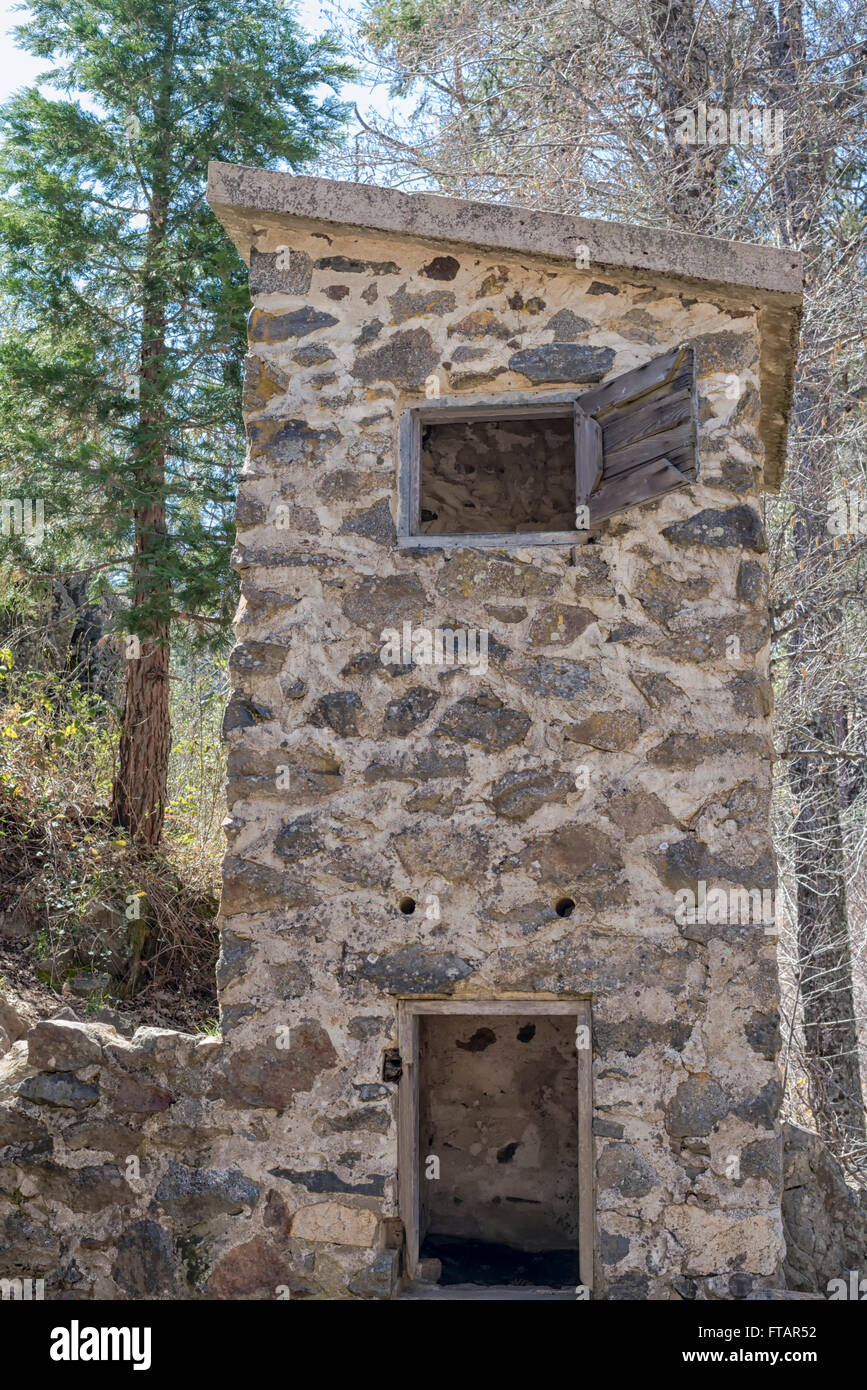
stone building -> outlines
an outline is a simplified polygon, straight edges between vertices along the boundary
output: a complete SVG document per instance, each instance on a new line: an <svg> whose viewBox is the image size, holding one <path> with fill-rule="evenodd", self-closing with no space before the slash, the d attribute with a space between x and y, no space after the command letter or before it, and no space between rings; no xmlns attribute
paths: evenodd
<svg viewBox="0 0 867 1390"><path fill-rule="evenodd" d="M251 313L245 386L249 452L239 491L237 564L243 585L228 726L230 846L225 866L223 1025L249 1059L253 1092L270 1084L262 1040L289 1026L292 1046L271 1068L291 1167L293 1230L352 1287L381 1222L389 1278L407 1272L477 1278L486 1268L531 1285L553 1270L607 1298L726 1293L731 1280L774 1282L782 1259L776 961L771 896L776 874L767 825L772 756L762 492L779 486L798 317L800 269L792 253L425 196L216 165L209 200L250 266Z"/></svg>
<svg viewBox="0 0 867 1390"><path fill-rule="evenodd" d="M251 311L244 391L248 452L238 491L236 564L242 588L226 725L229 809L222 909L221 1040L142 1030L132 1039L65 1021L39 1024L7 1070L0 1119L24 1143L54 1142L49 1171L30 1178L33 1203L6 1216L18 1250L76 1262L94 1296L392 1298L453 1283L512 1284L515 1295L644 1300L732 1298L783 1286L782 1157L773 853L768 825L773 757L763 493L780 487L800 309L800 259L788 251L217 164L210 169L209 201L250 267ZM43 1222L52 1202L71 1216L49 1239ZM122 1168L128 1154L142 1157L136 1182Z"/></svg>

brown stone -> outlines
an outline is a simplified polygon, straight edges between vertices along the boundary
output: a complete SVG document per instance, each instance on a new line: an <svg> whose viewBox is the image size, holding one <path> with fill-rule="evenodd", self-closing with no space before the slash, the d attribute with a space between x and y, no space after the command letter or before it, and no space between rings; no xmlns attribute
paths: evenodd
<svg viewBox="0 0 867 1390"><path fill-rule="evenodd" d="M496 340L508 340L514 331L499 321L490 309L477 309L467 315L457 323L449 326L447 335L473 340L489 339Z"/></svg>
<svg viewBox="0 0 867 1390"><path fill-rule="evenodd" d="M405 283L388 299L392 312L392 323L398 325L409 319L427 316L441 316L454 310L456 302L454 294L448 291L432 291L413 294L409 292Z"/></svg>
<svg viewBox="0 0 867 1390"><path fill-rule="evenodd" d="M252 1298L275 1299L279 1297L281 1287L290 1288L290 1269L285 1256L263 1237L259 1236L241 1245L236 1246L219 1260L208 1281L208 1291L214 1298L235 1300Z"/></svg>
<svg viewBox="0 0 867 1390"><path fill-rule="evenodd" d="M597 621L597 616L591 609L578 605L560 605L550 604L542 608L530 628L529 635L531 643L543 645L567 646L577 638L592 624Z"/></svg>
<svg viewBox="0 0 867 1390"><path fill-rule="evenodd" d="M287 1047L278 1047L279 1035L263 1041L255 1048L240 1049L230 1056L221 1073L214 1081L209 1094L211 1098L221 1100L231 1108L265 1108L283 1110L290 1104L296 1094L309 1090L323 1071L335 1066L339 1060L328 1033L318 1022L306 1020L290 1030Z"/></svg>
<svg viewBox="0 0 867 1390"><path fill-rule="evenodd" d="M528 871L535 877L564 889L572 885L593 886L608 882L623 869L623 861L617 843L603 832L593 827L570 824L544 835L532 838L522 852L521 858Z"/></svg>
<svg viewBox="0 0 867 1390"><path fill-rule="evenodd" d="M652 765L672 769L688 770L707 759L727 759L735 757L769 758L772 748L768 739L748 734L714 734L672 733L649 751L648 760Z"/></svg>
<svg viewBox="0 0 867 1390"><path fill-rule="evenodd" d="M605 751L620 751L634 745L641 733L641 721L638 715L626 710L614 710L596 713L577 723L564 726L564 737L579 744L584 744Z"/></svg>
<svg viewBox="0 0 867 1390"><path fill-rule="evenodd" d="M292 1222L292 1235L297 1238L340 1245L370 1247L375 1243L378 1220L375 1213L364 1208L351 1207L337 1202L322 1202L302 1208L295 1213Z"/></svg>
<svg viewBox="0 0 867 1390"><path fill-rule="evenodd" d="M673 823L674 818L656 794L643 791L636 791L608 800L605 806L605 813L619 828L625 840L633 840L639 837L651 834L655 831Z"/></svg>

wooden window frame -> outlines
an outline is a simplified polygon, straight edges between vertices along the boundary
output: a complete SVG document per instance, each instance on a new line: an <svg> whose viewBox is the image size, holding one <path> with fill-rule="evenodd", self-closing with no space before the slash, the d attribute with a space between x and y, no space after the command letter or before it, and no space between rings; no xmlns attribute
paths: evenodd
<svg viewBox="0 0 867 1390"><path fill-rule="evenodd" d="M499 1000L425 1000L413 998L397 1000L398 1034L402 1073L398 1088L398 1162L399 1210L405 1233L405 1276L410 1280L417 1278L419 1262L420 1159L419 1136L419 1021L424 1016L541 1015L573 1015L577 1026L587 1026L590 1046L577 1049L578 1231L580 1284L593 1293L596 1241L595 1168L593 1146L592 1037L592 1010L589 996L565 1001L528 998Z"/></svg>
<svg viewBox="0 0 867 1390"><path fill-rule="evenodd" d="M453 395L431 399L406 410L400 420L398 442L398 510L397 543L399 549L419 550L467 548L524 549L530 547L573 547L589 539L587 530L421 534L421 468L423 427L430 424L561 418L573 417L576 509L590 503L590 525L698 478L696 365L694 348L685 343L668 352L601 385L552 392L522 391L496 395ZM620 479L617 505L605 508L605 494L615 491L604 475L603 436L608 418L633 402L662 389L678 370L692 374L689 431L693 462L684 470L663 456ZM670 437L658 434L660 442Z"/></svg>
<svg viewBox="0 0 867 1390"><path fill-rule="evenodd" d="M533 546L551 546L572 547L581 541L577 530L555 531L456 533L425 535L420 533L421 493L421 436L424 425L543 418L573 418L577 393L574 389L555 393L513 392L507 395L449 396L437 398L407 410L401 418L399 434L399 505L397 544L400 549L449 549L470 547L506 549L522 549Z"/></svg>

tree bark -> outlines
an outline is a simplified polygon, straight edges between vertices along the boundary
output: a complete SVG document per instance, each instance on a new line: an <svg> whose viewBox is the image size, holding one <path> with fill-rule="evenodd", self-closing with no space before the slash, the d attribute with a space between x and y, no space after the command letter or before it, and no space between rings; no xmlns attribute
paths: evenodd
<svg viewBox="0 0 867 1390"><path fill-rule="evenodd" d="M167 290L161 258L167 230L171 149L171 89L173 58L172 6L166 10L166 38L155 113L162 134L154 162L143 271L143 301L139 378L139 439L134 468L134 484L139 499L134 508L134 544L131 569L132 611L146 610L140 639L127 654L123 710L118 766L112 795L112 818L145 850L158 846L164 822L171 737L169 701L170 629L173 593L163 565L168 543L165 497L168 445L163 394L166 389L166 314Z"/></svg>
<svg viewBox="0 0 867 1390"><path fill-rule="evenodd" d="M822 605L790 636L787 693L795 725L788 778L796 810L792 830L797 912L798 961L807 1073L813 1113L818 1129L838 1152L862 1146L865 1136L858 1035L854 999L847 903L845 849L840 818L841 787L837 760L809 750L817 743L836 746L838 708L816 707L816 692L807 677L810 662L821 662L835 640L840 616ZM833 459L821 440L831 432L827 425L818 438L814 419L834 414L830 389L815 366L800 380L795 415L802 443L797 463L790 471L790 493L796 505L792 544L799 563L794 580L805 600L828 567L829 492ZM786 149L780 170L771 182L782 241L790 246L809 243L812 211L822 203L815 159L804 139ZM801 0L779 0L776 32L770 45L773 62L768 91L790 119L797 113L797 83L806 57Z"/></svg>

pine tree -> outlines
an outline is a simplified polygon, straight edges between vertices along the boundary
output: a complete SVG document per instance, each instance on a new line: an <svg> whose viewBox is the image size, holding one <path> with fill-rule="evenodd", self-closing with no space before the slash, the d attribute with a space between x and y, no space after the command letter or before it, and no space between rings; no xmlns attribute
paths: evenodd
<svg viewBox="0 0 867 1390"><path fill-rule="evenodd" d="M169 749L169 666L171 633L184 621L203 634L222 631L229 618L228 559L234 479L243 451L240 398L246 292L246 270L205 203L206 164L213 159L294 169L339 137L345 113L334 86L350 74L330 37L308 42L280 0L32 0L30 20L15 32L19 44L55 66L37 86L17 93L0 112L0 497L43 500L45 533L4 538L7 567L90 571L124 593L125 689L112 815L142 848L157 845L162 828Z"/></svg>

